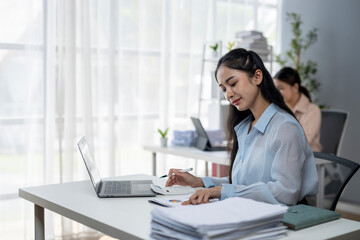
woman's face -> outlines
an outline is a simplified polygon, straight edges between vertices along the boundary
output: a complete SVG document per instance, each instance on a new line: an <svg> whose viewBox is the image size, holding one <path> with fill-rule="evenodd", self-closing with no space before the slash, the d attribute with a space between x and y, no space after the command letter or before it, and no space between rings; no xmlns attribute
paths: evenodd
<svg viewBox="0 0 360 240"><path fill-rule="evenodd" d="M220 66L217 73L217 78L219 85L223 92L226 99L240 111L244 111L248 109L252 109L254 106L256 101L261 95L260 90L258 86L261 82L263 76L261 70L256 70L256 71L253 77L249 78L247 74L243 71L232 69L225 66Z"/></svg>
<svg viewBox="0 0 360 240"><path fill-rule="evenodd" d="M298 88L296 83L292 86L289 84L278 79L274 79L274 83L276 87L283 97L285 102L286 103L288 104L294 102L295 99L297 99Z"/></svg>

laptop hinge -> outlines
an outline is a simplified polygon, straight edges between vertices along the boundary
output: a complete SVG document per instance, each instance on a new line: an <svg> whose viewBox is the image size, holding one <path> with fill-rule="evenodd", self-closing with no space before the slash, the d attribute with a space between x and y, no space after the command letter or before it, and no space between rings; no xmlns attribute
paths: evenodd
<svg viewBox="0 0 360 240"><path fill-rule="evenodd" d="M101 179L99 183L96 187L96 192L98 196L101 192L102 187L103 183Z"/></svg>

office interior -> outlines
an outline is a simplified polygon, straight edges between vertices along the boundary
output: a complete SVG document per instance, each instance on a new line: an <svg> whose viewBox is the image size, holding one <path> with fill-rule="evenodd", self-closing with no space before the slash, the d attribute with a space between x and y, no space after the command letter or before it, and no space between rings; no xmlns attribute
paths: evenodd
<svg viewBox="0 0 360 240"><path fill-rule="evenodd" d="M160 136L157 130L169 127L169 145L173 130L194 130L190 117L198 115L201 107L201 117L206 127L215 128L219 125L219 112L211 113L211 102L207 107L200 105L199 95L204 44L221 41L225 52L227 43L234 41L236 32L254 30L262 32L273 49L273 55L284 54L289 47L292 34L285 14L293 12L301 15L304 34L315 27L318 31L318 40L302 55L303 61L310 60L317 63L316 80L321 84L317 97L327 108L348 111L349 119L341 149L340 156L359 163L360 121L358 67L360 52L360 32L358 28L360 3L356 0L302 0L256 0L252 1L232 0L187 0L169 1L153 0L77 1L18 0L1 2L0 7L0 99L0 239L33 239L33 205L18 197L19 187L83 180L87 180L88 176L76 144L82 136L86 137L92 149L102 178L140 173L152 174L151 154L143 149L143 145L160 145ZM87 236L99 236L97 232L50 212L46 212L47 223L46 228L47 239L82 239ZM360 220L360 191L357 185L360 180L358 171L351 180L340 199L337 209L355 219ZM159 156L156 172L162 175L171 167L184 168L193 166L197 175L205 175L204 161L167 156ZM273 76L280 67L274 62L266 64ZM203 86L206 92L212 86L208 80Z"/></svg>

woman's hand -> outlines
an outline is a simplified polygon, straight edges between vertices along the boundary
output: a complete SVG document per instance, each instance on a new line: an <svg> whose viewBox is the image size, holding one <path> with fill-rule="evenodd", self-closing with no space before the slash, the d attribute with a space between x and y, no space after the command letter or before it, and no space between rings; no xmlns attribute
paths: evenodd
<svg viewBox="0 0 360 240"><path fill-rule="evenodd" d="M204 185L201 179L202 178L196 177L186 172L178 172L182 169L170 169L168 175L169 177L165 185L167 187L169 187L175 185L179 185L195 187L204 187Z"/></svg>
<svg viewBox="0 0 360 240"><path fill-rule="evenodd" d="M210 198L220 198L221 196L221 192L222 188L221 186L217 186L212 188L204 189L197 190L192 196L190 196L189 200L185 201L180 204L184 205L188 205L191 204L195 205L204 203L208 203Z"/></svg>

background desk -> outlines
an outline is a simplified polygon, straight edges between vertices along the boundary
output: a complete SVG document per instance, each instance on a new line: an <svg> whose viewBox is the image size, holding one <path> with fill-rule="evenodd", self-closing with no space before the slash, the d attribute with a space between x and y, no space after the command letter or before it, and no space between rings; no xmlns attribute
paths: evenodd
<svg viewBox="0 0 360 240"><path fill-rule="evenodd" d="M152 172L153 176L156 176L156 161L157 153L167 154L177 156L203 160L209 162L229 166L230 164L229 157L226 151L217 151L219 152L213 151L214 152L204 151L200 150L194 147L187 147L171 146L167 147L153 146L144 146L143 149L152 152ZM316 200L316 206L323 208L324 198L324 191L325 185L324 181L325 177L325 165L330 163L330 162L318 159L316 159L316 164L318 168L319 186L319 191ZM218 165L217 170L217 176L220 176L220 168ZM206 171L205 175L208 176L208 169L206 163Z"/></svg>
<svg viewBox="0 0 360 240"><path fill-rule="evenodd" d="M167 147L153 146L144 146L143 148L148 151L152 152L152 174L156 177L156 159L157 153L161 153L166 154L183 157L196 159L199 160L205 160L203 161L229 166L230 164L228 155L226 151L211 151L213 152L206 151L202 151L194 147L183 147L171 146ZM206 175L208 176L207 164L206 166ZM219 167L218 172L219 174Z"/></svg>
<svg viewBox="0 0 360 240"><path fill-rule="evenodd" d="M89 180L83 181L23 188L19 189L19 196L35 204L35 240L44 240L44 208L52 211L113 237L127 240L136 239L149 239L151 228L150 224L151 220L151 211L156 205L148 203L150 197L128 198L98 198L91 183ZM351 239L360 239L360 222L343 219L322 224L309 228L298 231L293 231L289 230L286 240L301 239L326 239L345 235ZM159 178L147 175L133 175L120 178L122 179L149 179L159 184Z"/></svg>

